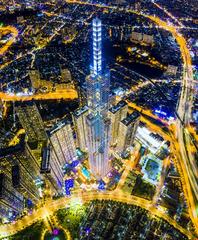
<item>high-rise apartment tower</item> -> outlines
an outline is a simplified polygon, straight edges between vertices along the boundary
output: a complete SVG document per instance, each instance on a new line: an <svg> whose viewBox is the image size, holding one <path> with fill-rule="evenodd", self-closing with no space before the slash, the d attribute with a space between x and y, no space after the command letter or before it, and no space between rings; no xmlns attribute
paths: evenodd
<svg viewBox="0 0 198 240"><path fill-rule="evenodd" d="M91 71L90 75L86 78L87 86L87 99L89 111L89 114L86 118L87 133L88 139L87 143L90 167L92 172L98 179L102 178L107 174L110 169L109 160L109 154L110 132L110 121L107 117L108 110L109 106L109 89L110 81L109 72L104 70L102 66L102 26L101 22L97 17L92 21L93 35L93 63L91 67Z"/></svg>

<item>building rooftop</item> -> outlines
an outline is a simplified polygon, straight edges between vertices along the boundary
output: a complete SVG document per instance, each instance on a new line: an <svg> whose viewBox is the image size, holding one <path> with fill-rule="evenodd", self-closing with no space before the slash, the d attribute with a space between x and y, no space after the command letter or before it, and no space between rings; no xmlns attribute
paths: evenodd
<svg viewBox="0 0 198 240"><path fill-rule="evenodd" d="M121 109L123 107L127 105L127 103L125 101L121 100L121 101L117 103L118 104L114 106L109 109L110 112L115 113Z"/></svg>
<svg viewBox="0 0 198 240"><path fill-rule="evenodd" d="M128 126L129 125L140 117L140 116L139 112L135 111L127 117L121 121L124 125Z"/></svg>
<svg viewBox="0 0 198 240"><path fill-rule="evenodd" d="M83 106L83 107L76 110L73 114L75 118L78 118L80 116L84 113L88 111L88 106Z"/></svg>
<svg viewBox="0 0 198 240"><path fill-rule="evenodd" d="M49 173L50 171L50 148L48 145L46 148L45 146L42 150L42 159L41 164L40 173Z"/></svg>
<svg viewBox="0 0 198 240"><path fill-rule="evenodd" d="M23 135L21 135L20 142L17 144L13 146L9 146L1 148L0 149L0 159L1 157L5 157L7 156L15 153L16 155L19 152L24 150L25 148L25 134Z"/></svg>
<svg viewBox="0 0 198 240"><path fill-rule="evenodd" d="M48 132L48 136L50 136L59 130L63 127L68 124L70 124L70 121L66 118L62 120L54 125Z"/></svg>
<svg viewBox="0 0 198 240"><path fill-rule="evenodd" d="M96 123L94 122L98 122L99 125L101 118L101 116L99 114L95 115L91 113L87 115L87 120L89 125L92 124L92 125Z"/></svg>

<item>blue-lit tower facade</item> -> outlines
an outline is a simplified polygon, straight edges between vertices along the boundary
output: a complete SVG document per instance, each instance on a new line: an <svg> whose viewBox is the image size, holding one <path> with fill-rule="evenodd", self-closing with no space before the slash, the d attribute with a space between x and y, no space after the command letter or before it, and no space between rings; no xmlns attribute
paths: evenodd
<svg viewBox="0 0 198 240"><path fill-rule="evenodd" d="M97 18L95 18L92 22L93 32L92 30L93 40L93 63L90 68L91 72L89 76L87 78L87 100L90 111L94 112L98 112L103 114L107 113L109 105L109 92L110 80L109 71L104 71L103 67L101 66L103 65L102 60L102 28L101 21Z"/></svg>
<svg viewBox="0 0 198 240"><path fill-rule="evenodd" d="M87 144L89 157L89 163L91 171L94 174L96 178L103 178L108 172L110 168L109 159L109 150L110 134L111 126L110 121L107 117L108 110L109 106L109 97L110 79L109 72L103 69L102 54L102 26L101 22L97 17L92 21L92 25L93 31L92 30L93 38L93 63L90 68L90 75L86 78L87 88L87 101L89 110L89 114L86 118L88 140Z"/></svg>

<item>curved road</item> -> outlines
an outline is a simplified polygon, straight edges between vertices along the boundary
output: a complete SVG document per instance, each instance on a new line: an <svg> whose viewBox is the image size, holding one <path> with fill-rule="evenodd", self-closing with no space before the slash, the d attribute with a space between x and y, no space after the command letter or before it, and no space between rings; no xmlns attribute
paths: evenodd
<svg viewBox="0 0 198 240"><path fill-rule="evenodd" d="M99 200L110 200L117 201L134 205L138 206L147 210L153 215L154 215L165 220L175 227L179 231L184 234L190 239L195 239L195 237L187 230L182 227L173 219L164 214L160 209L154 208L152 202L135 196L123 194L121 191L115 191L107 192L109 191L99 193L97 192L86 192L78 191L78 193L74 193L71 198L65 197L53 201L51 200L46 201L45 206L42 207L36 210L30 215L28 215L19 220L15 223L11 224L7 224L0 226L0 237L6 237L16 233L26 227L31 225L35 222L46 218L53 214L53 213L59 209L64 208L69 204L77 199L81 199L83 203L98 199Z"/></svg>
<svg viewBox="0 0 198 240"><path fill-rule="evenodd" d="M12 34L12 38L9 39L0 49L0 56L6 53L6 52L9 48L15 41L17 36L18 36L18 31L15 27L11 26L8 26L4 27L0 27L0 32L3 36L5 32L5 34L8 32Z"/></svg>
<svg viewBox="0 0 198 240"><path fill-rule="evenodd" d="M149 18L157 24L164 28L165 30L170 31L180 47L180 49L183 61L183 77L182 88L177 110L178 116L176 123L176 131L179 148L176 150L180 152L181 159L180 164L184 179L187 187L187 194L186 198L190 209L190 215L193 222L196 228L197 233L198 231L198 205L197 207L198 199L198 179L196 175L198 171L195 158L189 150L188 152L187 145L191 143L190 134L184 130L186 126L188 126L191 119L191 110L193 102L192 82L193 76L192 66L192 62L190 54L185 38L181 34L177 32L177 29L173 26L168 25L157 17L149 16Z"/></svg>

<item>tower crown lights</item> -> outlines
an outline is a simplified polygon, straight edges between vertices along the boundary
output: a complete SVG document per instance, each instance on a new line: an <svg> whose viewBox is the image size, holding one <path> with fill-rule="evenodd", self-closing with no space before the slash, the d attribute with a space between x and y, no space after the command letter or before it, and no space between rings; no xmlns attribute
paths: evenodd
<svg viewBox="0 0 198 240"><path fill-rule="evenodd" d="M93 71L94 75L99 75L102 70L102 27L101 20L97 18L96 18L92 20L93 34Z"/></svg>

